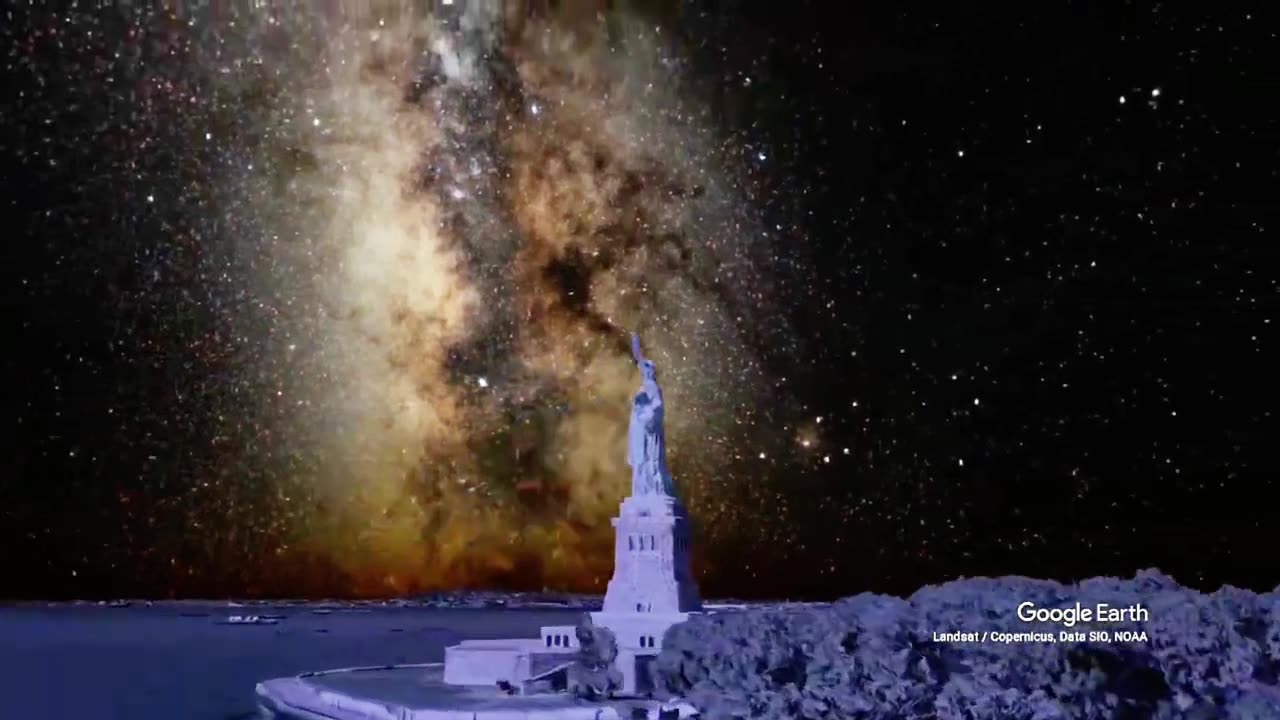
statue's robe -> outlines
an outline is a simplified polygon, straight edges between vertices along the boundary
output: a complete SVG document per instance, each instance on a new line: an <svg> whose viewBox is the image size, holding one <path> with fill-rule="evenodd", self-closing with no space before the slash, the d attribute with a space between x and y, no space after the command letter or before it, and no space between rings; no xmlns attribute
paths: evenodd
<svg viewBox="0 0 1280 720"><path fill-rule="evenodd" d="M632 495L659 494L672 495L672 484L666 464L665 451L664 415L662 392L655 382L646 382L635 397L628 434L628 463L632 469Z"/></svg>

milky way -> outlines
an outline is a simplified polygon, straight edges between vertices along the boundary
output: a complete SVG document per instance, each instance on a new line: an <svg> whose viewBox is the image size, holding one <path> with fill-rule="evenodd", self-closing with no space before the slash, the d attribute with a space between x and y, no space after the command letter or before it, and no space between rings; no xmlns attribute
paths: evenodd
<svg viewBox="0 0 1280 720"><path fill-rule="evenodd" d="M529 13L424 16L425 0L21 5L0 9L0 65L13 91L0 104L0 208L4 208L11 340L0 359L12 384L11 447L0 482L0 541L18 564L0 579L0 596L392 594L455 586L601 590L609 568L611 516L628 484L623 437L629 396L639 382L625 340L638 331L665 384L671 470L696 519L695 570L706 595L828 596L870 589L902 591L958 575L1022 573L1066 579L1159 566L1184 582L1274 586L1274 577L1237 548L1269 544L1275 410L1263 388L1273 373L1276 274L1262 271L1273 256L1276 119L1249 105L1260 87L1274 86L1271 25L1230 7L1082 13L1072 4L976 14L963 7L807 2L507 2Z"/></svg>
<svg viewBox="0 0 1280 720"><path fill-rule="evenodd" d="M258 311L230 322L252 348L236 371L255 376L268 409L255 462L295 458L285 513L295 544L334 560L362 593L500 583L598 589L610 570L610 517L627 486L624 452L628 399L638 380L624 343L636 331L659 364L670 401L671 461L683 490L704 523L708 543L744 508L716 497L747 493L732 465L762 443L759 406L772 385L755 348L759 337L785 342L787 329L772 307L766 264L772 240L762 227L739 147L719 137L685 86L679 51L650 24L623 14L611 16L612 40L594 18L588 24L534 20L513 36L480 4L450 27L404 9L356 17L307 11L253 14L196 51L206 83L237 101L212 113L237 120L241 145L217 175L218 212L229 221L218 251L235 276L217 292L261 297Z"/></svg>

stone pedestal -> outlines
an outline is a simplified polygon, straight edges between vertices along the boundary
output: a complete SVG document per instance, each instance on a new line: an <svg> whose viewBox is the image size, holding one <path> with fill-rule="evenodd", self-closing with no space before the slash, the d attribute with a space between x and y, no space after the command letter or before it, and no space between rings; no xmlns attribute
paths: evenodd
<svg viewBox="0 0 1280 720"><path fill-rule="evenodd" d="M610 615L632 613L671 615L699 610L702 602L691 572L690 555L692 536L689 520L677 499L666 495L629 496L622 503L619 515L611 521L615 529L615 562L614 573L608 585L602 612Z"/></svg>

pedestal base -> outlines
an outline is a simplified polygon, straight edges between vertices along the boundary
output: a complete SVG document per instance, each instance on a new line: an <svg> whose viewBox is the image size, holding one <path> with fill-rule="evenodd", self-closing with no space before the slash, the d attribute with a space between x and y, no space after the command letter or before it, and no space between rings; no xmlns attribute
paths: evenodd
<svg viewBox="0 0 1280 720"><path fill-rule="evenodd" d="M665 634L670 627L686 620L689 613L617 613L604 611L591 613L592 621L595 625L608 628L614 635L618 649L616 666L623 676L623 692L629 694L645 694L653 689L649 669L662 647Z"/></svg>

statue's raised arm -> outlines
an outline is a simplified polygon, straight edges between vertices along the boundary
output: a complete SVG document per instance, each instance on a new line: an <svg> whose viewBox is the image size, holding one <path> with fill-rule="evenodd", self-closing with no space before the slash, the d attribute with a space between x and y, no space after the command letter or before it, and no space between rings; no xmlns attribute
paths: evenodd
<svg viewBox="0 0 1280 720"><path fill-rule="evenodd" d="M644 358L641 352L640 341L638 334L633 333L631 346L634 362L638 365L642 364Z"/></svg>

